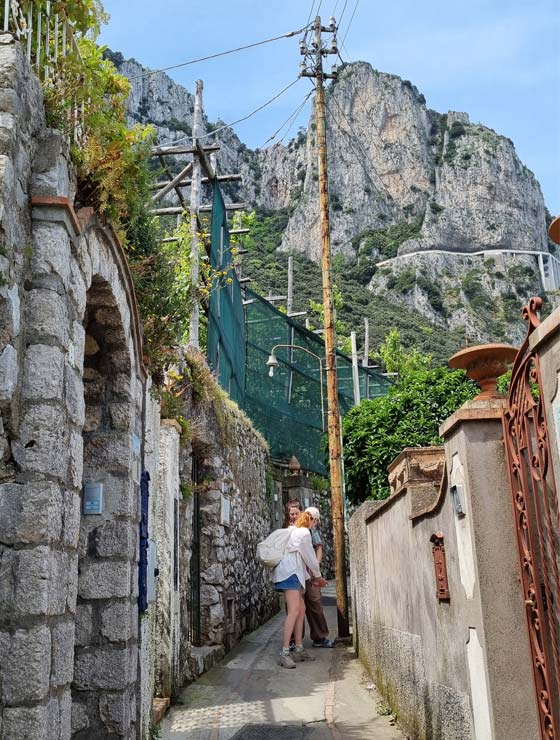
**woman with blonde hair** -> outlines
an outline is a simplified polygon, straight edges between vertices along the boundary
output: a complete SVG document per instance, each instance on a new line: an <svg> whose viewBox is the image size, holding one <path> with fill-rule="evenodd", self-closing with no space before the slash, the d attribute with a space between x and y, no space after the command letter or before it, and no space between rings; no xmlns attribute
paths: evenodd
<svg viewBox="0 0 560 740"><path fill-rule="evenodd" d="M279 661L280 665L285 668L296 668L295 661L314 660L303 648L303 628L305 616L305 607L304 596L306 580L311 578L315 586L323 587L328 584L321 576L319 564L312 543L310 531L317 523L309 513L304 512L299 515L291 532L286 548L286 553L278 565L274 568L272 576L276 590L284 593L287 611L283 629L283 643ZM293 632L295 639L295 649L292 656L290 652L290 638Z"/></svg>

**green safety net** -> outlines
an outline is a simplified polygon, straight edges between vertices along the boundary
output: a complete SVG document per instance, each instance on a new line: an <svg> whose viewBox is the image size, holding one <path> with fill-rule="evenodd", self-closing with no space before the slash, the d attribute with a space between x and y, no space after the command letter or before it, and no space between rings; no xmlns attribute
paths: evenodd
<svg viewBox="0 0 560 740"><path fill-rule="evenodd" d="M325 352L323 339L280 311L258 294L241 286L231 265L231 254L224 203L219 188L215 186L212 218L211 265L221 275L215 279L210 297L208 335L208 360L221 385L246 413L267 441L273 458L288 459L294 454L304 469L326 475L326 456L323 450L323 439L327 426L327 395L324 365ZM351 357L337 352L337 369L340 411L344 415L354 404L354 398ZM391 382L381 374L360 365L358 369L361 400L385 395ZM275 345L293 345L274 349L279 365L270 377L266 361ZM322 374L319 357L323 364Z"/></svg>
<svg viewBox="0 0 560 740"><path fill-rule="evenodd" d="M327 427L327 402L326 373L324 367L325 352L323 339L277 309L259 295L246 289L245 323L247 348L246 377L244 404L245 411L267 440L274 458L287 459L295 455L304 469L326 475L325 454L322 450L322 439ZM354 405L354 398L351 359L338 351L337 356L337 372L340 410L343 415ZM361 399L385 395L390 382L382 374L359 366L358 372ZM278 344L294 346L273 350L279 364L270 378L267 360L273 347ZM304 350L321 357L323 365L321 382L321 366L318 359Z"/></svg>
<svg viewBox="0 0 560 740"><path fill-rule="evenodd" d="M232 257L225 205L219 187L215 185L213 195L210 262L213 276L209 304L207 352L210 366L217 376L219 383L239 405L243 407L243 396L245 385L245 335L242 292L240 284L232 264Z"/></svg>

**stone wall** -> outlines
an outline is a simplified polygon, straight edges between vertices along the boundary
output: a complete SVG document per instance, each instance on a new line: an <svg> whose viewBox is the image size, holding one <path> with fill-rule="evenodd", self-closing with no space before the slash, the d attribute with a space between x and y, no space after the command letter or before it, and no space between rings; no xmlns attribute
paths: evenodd
<svg viewBox="0 0 560 740"><path fill-rule="evenodd" d="M267 490L266 468L268 459L266 444L247 418L218 388L201 356L193 356L189 361L195 365L194 375L202 373L207 388L202 395L195 382L185 401L184 417L189 420L189 439L183 450L182 487L186 505L186 516L190 518L190 538L193 531L193 519L198 513L199 547L194 546L185 556L184 571L194 577L200 571L201 632L199 642L201 646L222 645L228 650L246 633L270 617L279 606L268 572L256 561L256 546L272 529L274 500L272 491ZM187 599L191 599L191 590L197 585L189 580L185 585ZM190 569L191 558L198 558L198 568Z"/></svg>
<svg viewBox="0 0 560 740"><path fill-rule="evenodd" d="M148 740L154 694L172 696L195 675L198 658L191 643L190 576L195 489L200 501L201 644L227 650L246 632L266 620L279 606L267 572L255 561L255 545L270 531L272 515L266 484L267 447L243 414L225 397L201 359L202 384L190 373L184 411L188 431L172 421L160 421L160 405L152 391L142 359L141 329L127 259L111 227L89 209L73 210L75 186L68 144L60 132L46 128L40 88L12 36L0 37L0 740ZM149 473L148 535L158 556L159 582L144 612L138 614L141 472ZM192 487L193 459L200 476L196 489ZM98 499L88 499L93 485ZM147 575L154 582L154 562Z"/></svg>
<svg viewBox="0 0 560 740"><path fill-rule="evenodd" d="M355 645L359 655L411 740L456 740L530 738L538 736L522 601L519 593L517 557L501 435L501 401L471 401L445 423L440 431L445 440L445 477L441 479L443 449L405 450L390 471L391 497L383 502L365 502L350 519L351 585ZM443 542L448 593L439 593L434 556L435 538ZM452 486L458 491L460 506L454 506Z"/></svg>
<svg viewBox="0 0 560 740"><path fill-rule="evenodd" d="M2 453L0 496L0 719L2 740L136 737L137 627L138 480L140 471L142 386L146 378L140 351L140 333L132 285L123 253L111 229L86 209L76 215L72 208L74 188L67 144L59 133L45 128L40 91L16 43L4 36L0 45L1 105L5 107L0 122L1 160L2 292L0 298ZM82 490L85 481L103 485L103 505L99 514L85 514Z"/></svg>

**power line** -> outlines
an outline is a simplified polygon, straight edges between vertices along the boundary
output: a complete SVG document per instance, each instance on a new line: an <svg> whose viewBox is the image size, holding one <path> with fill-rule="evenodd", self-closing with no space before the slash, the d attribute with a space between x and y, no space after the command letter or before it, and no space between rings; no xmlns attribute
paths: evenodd
<svg viewBox="0 0 560 740"><path fill-rule="evenodd" d="M311 6L308 17L306 26L309 27L310 21L313 13L313 9L315 4L315 0L312 0Z"/></svg>
<svg viewBox="0 0 560 740"><path fill-rule="evenodd" d="M347 28L343 39L342 40L342 44L344 44L352 23L360 0L356 0L356 2Z"/></svg>
<svg viewBox="0 0 560 740"><path fill-rule="evenodd" d="M352 145L352 139L357 146L362 157L366 159L373 173L375 174L379 181L378 183L374 182L369 171L362 160L359 160L365 174L377 190L381 189L379 183L383 191L387 192L387 189L381 177L372 163L367 152L363 147L359 139L354 131L348 118L343 110L333 96L332 99L341 113L348 126L348 130L345 130L337 121L331 109L327 103L326 106L332 118L341 130L352 138L348 139ZM355 155L356 153L356 148L352 146ZM387 193L391 199L393 197L388 193Z"/></svg>
<svg viewBox="0 0 560 740"><path fill-rule="evenodd" d="M133 80L150 76L163 72L220 57L244 50L267 44L285 38L290 38L301 33L307 29L310 23L297 30L261 41L252 43L244 46L206 56L196 59L173 65L155 70L150 70L144 73L130 77L129 80Z"/></svg>
<svg viewBox="0 0 560 740"><path fill-rule="evenodd" d="M254 115L262 110L276 100L299 81L299 76L277 93L271 98L248 114L228 124L224 124L210 132L201 135L196 139L203 139L212 137L224 129L230 128L250 118ZM193 135L186 135L186 136L158 145L161 146L174 145L186 140L190 140Z"/></svg>
<svg viewBox="0 0 560 740"><path fill-rule="evenodd" d="M305 97L301 104L298 106L282 124L263 144L260 149L264 148L268 143L276 138L276 137L285 126L289 124L288 128L282 137L279 141L282 142L289 132L298 115L304 107L307 101L313 93L312 89Z"/></svg>
<svg viewBox="0 0 560 740"><path fill-rule="evenodd" d="M381 139L381 132L374 120L371 114L371 110L366 105L360 91L360 87L359 84L356 88L356 92L364 111L377 135ZM402 183L415 200L415 197L408 184L404 179L400 171L399 166L395 159L389 154L384 152L384 155L388 157L395 168L395 170ZM338 56L342 64L346 64L340 53L338 51ZM343 41L342 44L347 52L347 50ZM349 61L351 63L350 58Z"/></svg>
<svg viewBox="0 0 560 740"><path fill-rule="evenodd" d="M341 15L338 24L339 29L341 24L348 2L348 0L345 0L343 8L341 12Z"/></svg>

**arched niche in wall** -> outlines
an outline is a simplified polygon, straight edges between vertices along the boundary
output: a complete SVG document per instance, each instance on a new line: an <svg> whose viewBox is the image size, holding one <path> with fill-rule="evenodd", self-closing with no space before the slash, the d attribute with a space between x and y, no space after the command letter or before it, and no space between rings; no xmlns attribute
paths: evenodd
<svg viewBox="0 0 560 740"><path fill-rule="evenodd" d="M83 380L85 407L85 421L83 429L83 484L78 566L79 571L76 616L76 633L73 689L73 739L130 737L135 720L135 688L137 665L137 554L139 462L135 431L137 422L134 364L131 347L114 293L108 281L99 275L94 275L87 293L84 321L85 337Z"/></svg>

